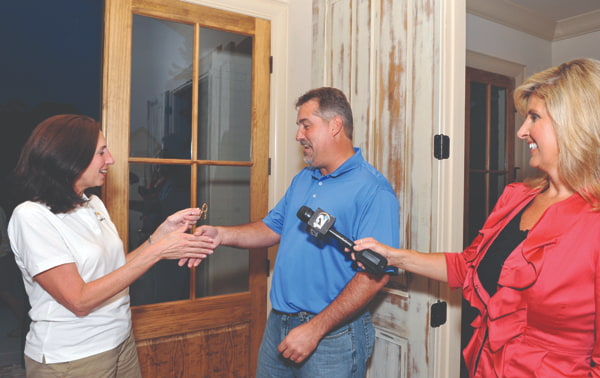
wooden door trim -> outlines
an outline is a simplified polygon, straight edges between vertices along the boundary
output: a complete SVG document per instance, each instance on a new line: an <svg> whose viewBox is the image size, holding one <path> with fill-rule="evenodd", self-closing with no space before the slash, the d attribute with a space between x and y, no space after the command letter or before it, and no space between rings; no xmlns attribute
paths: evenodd
<svg viewBox="0 0 600 378"><path fill-rule="evenodd" d="M252 318L252 297L250 293L236 293L236 294L190 300L161 303L132 307L133 329L137 339L141 339L161 337L225 326L235 323L239 323L239 319L246 319L249 323ZM221 311L224 307L230 309L225 314ZM185 328L181 327L185 324Z"/></svg>
<svg viewBox="0 0 600 378"><path fill-rule="evenodd" d="M253 17L208 7L197 4L175 0L132 0L132 12L136 14L157 18L163 18L165 14L169 14L169 19L182 23L195 24L199 23L204 27L213 28L219 30L224 30L223 25L227 25L227 31L231 31L236 33L253 35L255 31L255 18Z"/></svg>
<svg viewBox="0 0 600 378"><path fill-rule="evenodd" d="M131 41L132 19L130 14L131 0L105 0L105 20L103 79L102 123L108 146L114 157L129 157L129 134L130 90L131 70L122 67L131 67ZM110 195L103 198L110 213L111 218L123 240L128 240L128 214L127 207L122 205L128 203L129 173L127 158L115 159L115 163L110 168L110 174L106 177L105 189ZM129 32L124 34L109 25L120 25Z"/></svg>

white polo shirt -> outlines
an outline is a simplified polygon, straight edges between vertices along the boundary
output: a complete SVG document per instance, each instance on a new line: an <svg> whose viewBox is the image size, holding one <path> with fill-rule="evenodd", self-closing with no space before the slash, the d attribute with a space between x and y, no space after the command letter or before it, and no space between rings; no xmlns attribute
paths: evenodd
<svg viewBox="0 0 600 378"><path fill-rule="evenodd" d="M31 306L29 314L32 321L25 345L25 355L38 362L56 363L70 361L94 355L115 348L128 337L131 327L130 303L128 288L122 291L85 316L79 317L60 304L32 278L38 274L54 267L68 263L75 263L83 281L89 282L108 274L125 264L125 256L122 242L101 199L92 195L88 203L66 214L53 214L46 205L29 201L23 203L16 207L10 220L8 228L9 237L16 262L22 272L24 284Z"/></svg>

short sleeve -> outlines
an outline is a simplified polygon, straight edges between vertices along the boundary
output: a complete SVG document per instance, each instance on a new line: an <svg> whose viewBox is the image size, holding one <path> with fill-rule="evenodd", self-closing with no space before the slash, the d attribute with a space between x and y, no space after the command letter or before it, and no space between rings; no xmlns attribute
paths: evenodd
<svg viewBox="0 0 600 378"><path fill-rule="evenodd" d="M69 251L65 242L51 219L56 216L48 209L42 205L31 202L26 202L15 209L11 218L8 230L12 248L18 261L20 261L26 271L33 277L38 274L52 268L63 264L75 262L75 258Z"/></svg>

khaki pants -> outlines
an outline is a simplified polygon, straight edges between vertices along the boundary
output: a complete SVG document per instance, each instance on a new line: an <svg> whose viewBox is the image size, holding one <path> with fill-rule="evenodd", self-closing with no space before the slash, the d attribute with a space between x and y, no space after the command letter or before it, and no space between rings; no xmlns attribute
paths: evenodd
<svg viewBox="0 0 600 378"><path fill-rule="evenodd" d="M142 378L133 333L123 343L116 348L102 353L81 359L62 363L58 363L48 364L44 362L39 363L25 356L26 377L31 378L69 377L98 378Z"/></svg>

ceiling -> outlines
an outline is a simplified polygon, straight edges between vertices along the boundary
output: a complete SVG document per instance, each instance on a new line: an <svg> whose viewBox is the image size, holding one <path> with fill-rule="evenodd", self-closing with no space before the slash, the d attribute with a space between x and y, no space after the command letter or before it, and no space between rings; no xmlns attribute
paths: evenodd
<svg viewBox="0 0 600 378"><path fill-rule="evenodd" d="M600 0L466 0L468 14L469 13L550 41L556 41L600 30Z"/></svg>

